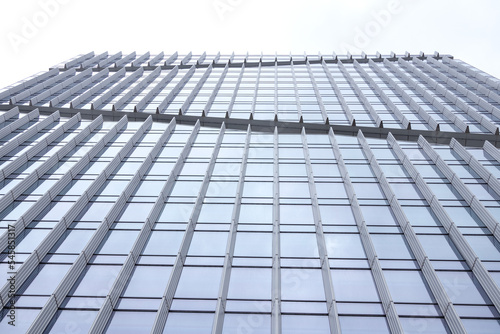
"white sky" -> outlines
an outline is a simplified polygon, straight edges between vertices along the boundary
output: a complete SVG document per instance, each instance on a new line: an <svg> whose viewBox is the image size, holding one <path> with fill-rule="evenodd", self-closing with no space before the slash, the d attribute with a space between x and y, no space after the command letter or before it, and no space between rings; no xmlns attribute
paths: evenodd
<svg viewBox="0 0 500 334"><path fill-rule="evenodd" d="M121 1L103 0L3 0L0 4L2 16L0 23L0 88L8 85L80 53L109 51L110 55L121 50L125 54L136 50L139 55L149 50L153 53L164 52L223 53L259 53L306 53L343 54L349 49L353 54L379 52L386 54L393 51L399 54L408 51L413 54L423 51L427 53L437 52L450 54L500 78L499 46L500 20L500 1L496 0L262 0L162 0Z"/></svg>

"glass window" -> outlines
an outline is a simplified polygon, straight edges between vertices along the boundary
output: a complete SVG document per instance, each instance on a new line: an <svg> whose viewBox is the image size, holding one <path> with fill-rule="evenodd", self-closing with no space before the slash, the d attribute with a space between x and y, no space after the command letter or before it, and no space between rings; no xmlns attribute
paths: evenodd
<svg viewBox="0 0 500 334"><path fill-rule="evenodd" d="M64 237L61 237L58 242L53 248L51 252L64 253L70 253L79 254L90 239L90 237L94 234L95 230L69 230L71 231L66 231Z"/></svg>
<svg viewBox="0 0 500 334"><path fill-rule="evenodd" d="M182 222L187 223L192 214L194 203L167 203L164 208L157 221L160 222Z"/></svg>
<svg viewBox="0 0 500 334"><path fill-rule="evenodd" d="M272 272L270 268L232 268L231 271L228 294L228 298L235 299L271 299L271 286Z"/></svg>
<svg viewBox="0 0 500 334"><path fill-rule="evenodd" d="M313 214L311 206L307 205L280 205L280 224L314 224Z"/></svg>
<svg viewBox="0 0 500 334"><path fill-rule="evenodd" d="M359 234L324 234L325 241L328 255L329 258L367 258Z"/></svg>
<svg viewBox="0 0 500 334"><path fill-rule="evenodd" d="M335 297L337 301L356 302L378 302L380 301L373 277L370 270L343 270L333 269L331 272Z"/></svg>
<svg viewBox="0 0 500 334"><path fill-rule="evenodd" d="M228 232L203 232L195 231L189 248L188 255L193 256L224 256L226 250L226 246L228 237Z"/></svg>
<svg viewBox="0 0 500 334"><path fill-rule="evenodd" d="M164 181L149 181L145 180L147 181L141 181L138 187L133 194L135 196L158 196L160 193L165 183Z"/></svg>
<svg viewBox="0 0 500 334"><path fill-rule="evenodd" d="M429 207L411 206L403 206L402 208L408 220L412 226L442 226L438 219Z"/></svg>
<svg viewBox="0 0 500 334"><path fill-rule="evenodd" d="M222 334L248 333L257 334L271 334L271 316L267 314L231 314L226 313L224 317L224 321ZM193 334L197 334L200 332L193 332Z"/></svg>
<svg viewBox="0 0 500 334"><path fill-rule="evenodd" d="M163 334L210 334L212 330L212 326L214 315L213 313L189 313L169 312L167 320Z"/></svg>
<svg viewBox="0 0 500 334"><path fill-rule="evenodd" d="M499 250L500 246L497 240L492 236L482 236L484 235L478 236L466 235L465 238L479 258L482 260L493 261L500 261L500 252Z"/></svg>
<svg viewBox="0 0 500 334"><path fill-rule="evenodd" d="M113 230L108 232L107 237L105 238L96 252L96 254L118 254L127 255L130 251L140 231L117 230Z"/></svg>
<svg viewBox="0 0 500 334"><path fill-rule="evenodd" d="M40 244L49 233L51 231L47 229L26 229L21 232L16 241L16 246L15 251L19 253L32 253Z"/></svg>
<svg viewBox="0 0 500 334"><path fill-rule="evenodd" d="M280 239L281 257L319 257L318 253L316 235L312 233L280 233ZM297 247L298 244L301 247Z"/></svg>
<svg viewBox="0 0 500 334"><path fill-rule="evenodd" d="M230 223L231 221L232 213L233 209L233 205L225 204L202 204L201 211L199 215L198 222L202 223L202 222L225 223Z"/></svg>
<svg viewBox="0 0 500 334"><path fill-rule="evenodd" d="M34 320L39 313L41 309L30 309L16 308L16 317L15 326L9 325L10 318L6 316L0 320L0 332L4 333L15 334L25 334L28 330L32 324ZM4 315L1 312L0 315Z"/></svg>
<svg viewBox="0 0 500 334"><path fill-rule="evenodd" d="M272 197L273 195L273 183L271 182L245 182L243 186L243 197Z"/></svg>
<svg viewBox="0 0 500 334"><path fill-rule="evenodd" d="M396 220L392 213L389 206L367 206L364 205L360 206L366 225L397 225Z"/></svg>
<svg viewBox="0 0 500 334"><path fill-rule="evenodd" d="M332 206L320 205L319 207L322 223L325 225L329 224L336 225L356 225L352 210L350 206Z"/></svg>
<svg viewBox="0 0 500 334"><path fill-rule="evenodd" d="M462 257L447 235L417 235L418 239L422 245L426 254L430 260L462 260Z"/></svg>
<svg viewBox="0 0 500 334"><path fill-rule="evenodd" d="M184 231L152 231L148 240L142 253L144 255L175 255L178 253L181 242L184 235Z"/></svg>
<svg viewBox="0 0 500 334"><path fill-rule="evenodd" d="M57 313L56 319L53 325L50 329L50 333L79 333L77 332L85 333L89 331L92 324L98 312L97 311L79 310L62 310Z"/></svg>
<svg viewBox="0 0 500 334"><path fill-rule="evenodd" d="M334 182L336 183L315 183L315 186L318 198L347 198L347 194L345 190L344 184L342 183Z"/></svg>
<svg viewBox="0 0 500 334"><path fill-rule="evenodd" d="M495 334L500 332L500 321L496 319L461 319L464 326L468 334Z"/></svg>
<svg viewBox="0 0 500 334"><path fill-rule="evenodd" d="M76 296L86 296L105 297L108 293L114 282L122 266L96 265L88 265L85 271L81 274L72 291L69 295Z"/></svg>
<svg viewBox="0 0 500 334"><path fill-rule="evenodd" d="M239 223L253 223L268 224L272 224L273 205L261 205L245 204L241 204L240 209Z"/></svg>
<svg viewBox="0 0 500 334"><path fill-rule="evenodd" d="M44 264L46 265L41 265L36 269L34 278L32 280L28 280L22 285L27 287L25 290L21 287L22 294L29 295L51 295L69 269L71 265L48 264Z"/></svg>
<svg viewBox="0 0 500 334"><path fill-rule="evenodd" d="M453 303L462 304L479 304L490 303L489 299L477 280L470 272L446 271L436 271L436 272L450 299Z"/></svg>
<svg viewBox="0 0 500 334"><path fill-rule="evenodd" d="M156 312L144 312L122 311L114 311L107 329L106 328L105 333L110 334L147 334L151 331L154 321L156 317Z"/></svg>
<svg viewBox="0 0 500 334"><path fill-rule="evenodd" d="M473 227L484 226L484 225L478 216L468 207L445 207L446 211L454 223L459 227Z"/></svg>
<svg viewBox="0 0 500 334"><path fill-rule="evenodd" d="M124 297L153 298L161 298L163 295L169 279L171 271L171 267L163 266L136 266L122 295Z"/></svg>
<svg viewBox="0 0 500 334"><path fill-rule="evenodd" d="M431 334L446 334L450 333L448 327L443 319L435 318L415 318L400 317L400 321L405 333L412 334L428 333ZM466 319L460 319L463 321ZM470 331L467 332L470 333Z"/></svg>
<svg viewBox="0 0 500 334"><path fill-rule="evenodd" d="M180 279L175 295L176 298L217 298L218 294L221 276L222 272L222 268L208 267L184 267Z"/></svg>
<svg viewBox="0 0 500 334"><path fill-rule="evenodd" d="M407 244L402 235L396 234L372 234L371 237L373 243L377 254L380 259L413 259L412 255Z"/></svg>
<svg viewBox="0 0 500 334"><path fill-rule="evenodd" d="M71 202L51 202L50 205L45 208L35 219L36 220L51 221L59 221L67 212L73 205L75 203Z"/></svg>
<svg viewBox="0 0 500 334"><path fill-rule="evenodd" d="M380 334L389 334L390 332L387 322L385 317L366 317L344 316L339 317L342 334L363 334L367 333Z"/></svg>
<svg viewBox="0 0 500 334"><path fill-rule="evenodd" d="M101 222L106 216L113 206L114 203L92 202L88 203L79 215L75 220L78 221L96 221Z"/></svg>
<svg viewBox="0 0 500 334"><path fill-rule="evenodd" d="M295 315L282 315L282 334L301 334L305 333L312 334L330 334L330 329L329 324L327 316L317 316Z"/></svg>
<svg viewBox="0 0 500 334"><path fill-rule="evenodd" d="M301 268L299 269L281 269L281 294L283 300L316 300L321 301L325 300L325 296L322 277L320 269L307 269Z"/></svg>
<svg viewBox="0 0 500 334"><path fill-rule="evenodd" d="M151 211L153 207L154 203L127 203L121 213L118 217L116 221L119 222L145 222L146 219Z"/></svg>
<svg viewBox="0 0 500 334"><path fill-rule="evenodd" d="M280 197L285 198L285 197L300 198L310 198L309 188L309 184L304 182L280 182L279 185L279 193Z"/></svg>
<svg viewBox="0 0 500 334"><path fill-rule="evenodd" d="M434 302L425 284L421 273L417 271L389 270L384 270L383 272L392 297L394 302L409 303L430 303ZM417 312L416 308L415 312Z"/></svg>
<svg viewBox="0 0 500 334"><path fill-rule="evenodd" d="M238 232L236 239L234 252L234 256L249 256L247 257L261 256L272 257L272 233L256 233Z"/></svg>

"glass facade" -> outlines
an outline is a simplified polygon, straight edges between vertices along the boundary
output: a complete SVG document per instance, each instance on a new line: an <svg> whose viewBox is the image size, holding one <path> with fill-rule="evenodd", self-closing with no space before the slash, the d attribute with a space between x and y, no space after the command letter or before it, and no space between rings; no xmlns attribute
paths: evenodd
<svg viewBox="0 0 500 334"><path fill-rule="evenodd" d="M500 155L500 81L448 55L378 55L360 57L328 55L153 55L83 54L0 91L0 307L0 333L212 333L216 334L383 333L500 333Z"/></svg>

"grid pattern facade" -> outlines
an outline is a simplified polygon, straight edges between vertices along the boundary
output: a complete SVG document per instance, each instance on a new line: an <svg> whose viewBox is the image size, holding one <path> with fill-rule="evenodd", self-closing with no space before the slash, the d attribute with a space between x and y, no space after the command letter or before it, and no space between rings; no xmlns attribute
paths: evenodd
<svg viewBox="0 0 500 334"><path fill-rule="evenodd" d="M212 333L216 334L383 333L500 333L500 158L498 128L499 80L449 56L338 56L265 56L90 54L78 56L0 92L0 277L0 333ZM388 129L388 135L366 136L370 129ZM354 135L338 135L335 125L352 131ZM408 140L397 138L392 133L405 133ZM446 133L457 137L447 141Z"/></svg>

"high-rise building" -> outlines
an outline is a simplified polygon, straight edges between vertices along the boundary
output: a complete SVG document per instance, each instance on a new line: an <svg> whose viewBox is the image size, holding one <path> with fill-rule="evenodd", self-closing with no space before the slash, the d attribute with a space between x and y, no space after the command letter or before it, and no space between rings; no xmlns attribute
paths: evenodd
<svg viewBox="0 0 500 334"><path fill-rule="evenodd" d="M381 333L500 333L500 135L500 80L448 55L287 55L99 54L89 53L71 59L0 91L0 273L0 333L266 334Z"/></svg>

